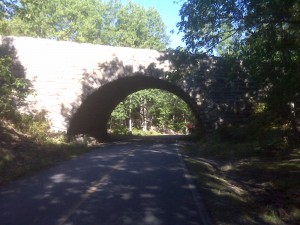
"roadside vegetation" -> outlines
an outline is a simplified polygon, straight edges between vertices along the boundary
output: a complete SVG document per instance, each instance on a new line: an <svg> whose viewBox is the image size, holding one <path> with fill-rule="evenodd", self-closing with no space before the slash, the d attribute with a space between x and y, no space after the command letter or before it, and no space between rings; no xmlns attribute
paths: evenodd
<svg viewBox="0 0 300 225"><path fill-rule="evenodd" d="M79 155L93 150L101 145L88 137L78 137L71 140L68 140L65 134L54 134L50 132L48 123L45 119L42 113L34 116L18 114L14 116L19 117L16 120L1 118L0 125L0 185L2 185L19 178L33 173L63 161L71 159Z"/></svg>
<svg viewBox="0 0 300 225"><path fill-rule="evenodd" d="M228 133L237 133L241 131L234 129L228 129L226 133L222 132L206 137L192 144L184 145L182 153L189 169L193 175L197 178L198 186L205 203L215 223L219 225L241 225L263 224L276 225L299 225L300 217L300 146L296 144L290 145L286 142L284 136L281 143L271 143L265 140L250 139L246 137L242 140L240 134L238 139L234 139L228 138ZM282 135L277 133L275 139ZM266 145L261 145L262 141Z"/></svg>

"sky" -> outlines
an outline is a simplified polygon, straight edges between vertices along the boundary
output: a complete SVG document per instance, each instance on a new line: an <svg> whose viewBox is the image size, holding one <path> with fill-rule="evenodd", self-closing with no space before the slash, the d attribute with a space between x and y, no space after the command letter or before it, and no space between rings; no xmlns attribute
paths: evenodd
<svg viewBox="0 0 300 225"><path fill-rule="evenodd" d="M170 46L168 47L175 48L178 46L185 46L185 44L181 41L182 35L182 34L177 35L178 31L178 28L177 30L176 25L180 20L179 11L182 5L182 0L123 0L121 1L125 3L131 1L139 4L144 6L146 8L154 7L160 14L162 18L162 19L167 27L167 32L170 36ZM174 34L170 34L171 29L175 31ZM177 2L181 2L181 3L174 3L175 1Z"/></svg>

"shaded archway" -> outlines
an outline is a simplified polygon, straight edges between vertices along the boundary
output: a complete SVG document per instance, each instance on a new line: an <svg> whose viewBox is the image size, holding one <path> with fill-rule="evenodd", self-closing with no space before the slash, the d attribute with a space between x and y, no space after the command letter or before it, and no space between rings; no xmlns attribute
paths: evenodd
<svg viewBox="0 0 300 225"><path fill-rule="evenodd" d="M201 123L201 119L198 111L196 102L185 92L179 87L172 84L167 81L142 75L137 75L135 76L121 78L115 81L109 83L101 87L86 98L77 111L71 119L69 124L68 133L69 135L86 134L95 138L100 141L105 141L110 140L107 131L107 124L111 114L115 107L129 95L140 90L153 88L167 91L172 93L185 101L192 111L197 121L197 124L200 128Z"/></svg>

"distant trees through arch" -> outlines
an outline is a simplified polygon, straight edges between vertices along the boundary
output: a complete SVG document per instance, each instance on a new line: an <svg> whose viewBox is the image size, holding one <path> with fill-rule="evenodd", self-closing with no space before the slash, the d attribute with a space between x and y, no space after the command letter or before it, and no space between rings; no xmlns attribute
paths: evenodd
<svg viewBox="0 0 300 225"><path fill-rule="evenodd" d="M108 129L109 133L118 134L152 135L167 134L188 134L187 124L192 124L195 122L195 118L189 106L181 99L177 96L169 92L158 89L145 89L131 94L114 109L108 122Z"/></svg>

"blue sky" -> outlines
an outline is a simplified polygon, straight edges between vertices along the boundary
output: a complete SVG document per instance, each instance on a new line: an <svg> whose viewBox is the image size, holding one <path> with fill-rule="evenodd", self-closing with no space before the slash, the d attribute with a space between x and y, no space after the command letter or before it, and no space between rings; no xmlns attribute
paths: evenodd
<svg viewBox="0 0 300 225"><path fill-rule="evenodd" d="M170 36L170 46L171 48L175 48L178 46L185 46L185 44L181 41L182 35L182 34L178 35L177 33L178 29L177 30L176 25L180 20L179 11L182 5L182 0L131 0L133 2L137 3L144 6L145 8L154 7L160 14L164 22L167 27L167 32ZM174 34L170 34L170 30L175 30ZM131 1L129 0L122 0L122 2L127 3L125 2ZM179 2L181 2L181 3L174 3L174 1Z"/></svg>

